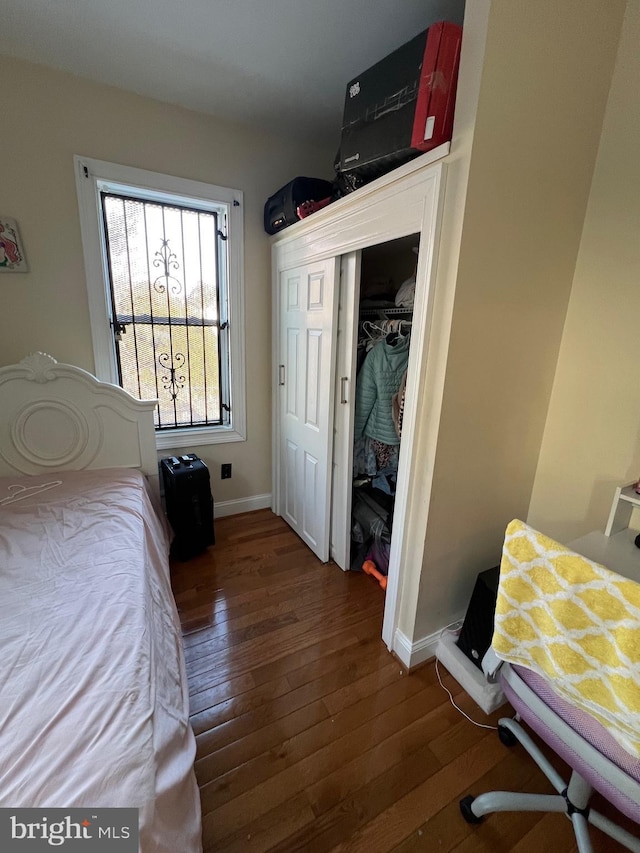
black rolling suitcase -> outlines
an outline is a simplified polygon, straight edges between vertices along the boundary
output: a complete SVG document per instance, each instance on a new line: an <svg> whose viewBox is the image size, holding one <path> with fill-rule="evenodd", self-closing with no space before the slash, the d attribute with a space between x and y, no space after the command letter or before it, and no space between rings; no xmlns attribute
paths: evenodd
<svg viewBox="0 0 640 853"><path fill-rule="evenodd" d="M195 454L189 454L178 457L169 457L161 459L161 466L164 488L166 513L174 533L170 555L179 560L187 560L205 550L207 546L215 544L213 512L213 498L211 493L209 472L205 463Z"/></svg>

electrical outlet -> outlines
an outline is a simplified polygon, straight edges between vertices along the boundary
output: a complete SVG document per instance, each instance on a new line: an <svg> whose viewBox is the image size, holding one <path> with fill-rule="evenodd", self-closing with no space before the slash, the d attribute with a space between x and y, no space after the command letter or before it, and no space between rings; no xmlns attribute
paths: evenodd
<svg viewBox="0 0 640 853"><path fill-rule="evenodd" d="M232 477L232 467L231 463L221 464L221 479L228 479Z"/></svg>

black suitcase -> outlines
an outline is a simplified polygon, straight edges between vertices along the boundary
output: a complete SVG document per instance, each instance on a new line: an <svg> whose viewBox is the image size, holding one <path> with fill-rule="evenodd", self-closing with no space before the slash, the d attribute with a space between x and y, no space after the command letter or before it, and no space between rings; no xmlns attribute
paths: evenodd
<svg viewBox="0 0 640 853"><path fill-rule="evenodd" d="M296 209L301 205L307 202L319 202L332 196L333 186L331 182L321 179L305 177L296 177L270 197L265 204L264 211L264 229L269 234L274 234L301 219Z"/></svg>
<svg viewBox="0 0 640 853"><path fill-rule="evenodd" d="M451 139L454 112L462 29L459 25L445 20L435 23L349 82L346 87L341 136L339 171L344 175L353 174L366 183Z"/></svg>
<svg viewBox="0 0 640 853"><path fill-rule="evenodd" d="M164 488L166 514L173 530L174 536L171 546L171 556L178 560L187 560L205 550L207 546L215 544L213 512L214 505L210 487L209 471L205 463L196 454L188 454L178 457L169 457L161 459L161 466Z"/></svg>

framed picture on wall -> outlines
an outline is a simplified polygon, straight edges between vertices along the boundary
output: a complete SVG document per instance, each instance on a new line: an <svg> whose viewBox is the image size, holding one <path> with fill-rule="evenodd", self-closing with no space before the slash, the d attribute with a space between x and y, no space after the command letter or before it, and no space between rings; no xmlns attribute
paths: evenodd
<svg viewBox="0 0 640 853"><path fill-rule="evenodd" d="M27 272L28 268L22 243L20 238L16 221L13 219L0 215L0 272Z"/></svg>

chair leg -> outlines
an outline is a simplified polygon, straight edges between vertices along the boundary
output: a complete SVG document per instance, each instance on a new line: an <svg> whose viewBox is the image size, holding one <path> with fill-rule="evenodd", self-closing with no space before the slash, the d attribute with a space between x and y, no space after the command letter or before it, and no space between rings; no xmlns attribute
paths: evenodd
<svg viewBox="0 0 640 853"><path fill-rule="evenodd" d="M592 853L593 849L589 833L587 820L583 814L576 812L574 812L571 817L579 853Z"/></svg>
<svg viewBox="0 0 640 853"><path fill-rule="evenodd" d="M487 792L477 797L467 796L460 801L460 810L467 823L480 823L485 815L495 812L520 811L541 811L567 814L572 820L579 853L592 853L593 849L589 835L588 824L590 823L634 853L640 853L640 840L605 816L587 806L594 788L579 774L573 770L568 786L523 728L514 719L502 718L498 724L508 730L522 745L557 791L558 795L544 795L499 791Z"/></svg>
<svg viewBox="0 0 640 853"><path fill-rule="evenodd" d="M460 804L463 815L468 823L479 822L485 815L496 812L525 811L534 811L566 813L566 803L563 797L559 795L530 794L515 792L493 791L482 794L477 797L466 797Z"/></svg>
<svg viewBox="0 0 640 853"><path fill-rule="evenodd" d="M612 821L598 812L592 809L590 810L588 819L589 823L596 827L623 846L634 853L640 853L640 840L622 827Z"/></svg>
<svg viewBox="0 0 640 853"><path fill-rule="evenodd" d="M578 842L579 853L590 853L592 848L588 839L587 823L592 824L634 853L640 853L640 840L611 820L588 806L593 790L592 786L577 772L573 771L566 794L569 807L579 810L570 814ZM581 847L581 839L587 839L586 844L583 840Z"/></svg>
<svg viewBox="0 0 640 853"><path fill-rule="evenodd" d="M514 737L526 750L549 780L558 793L557 795L544 795L498 791L484 793L476 798L469 796L460 801L460 807L463 817L470 823L478 823L487 814L500 811L545 811L562 813L567 811L567 804L563 794L566 788L566 784L521 725L516 720L509 718L500 718L498 726L510 732Z"/></svg>
<svg viewBox="0 0 640 853"><path fill-rule="evenodd" d="M594 788L577 772L573 771L568 785L564 795L566 802L567 812L573 824L579 853L592 853L592 847L588 829L589 813L588 803Z"/></svg>
<svg viewBox="0 0 640 853"><path fill-rule="evenodd" d="M508 729L517 739L527 752L533 759L544 774L559 794L563 792L567 786L565 782L521 725L513 719L509 718L500 718L498 725Z"/></svg>
<svg viewBox="0 0 640 853"><path fill-rule="evenodd" d="M576 810L583 811L587 809L589 801L593 792L593 787L577 772L573 770L566 792L567 799Z"/></svg>

